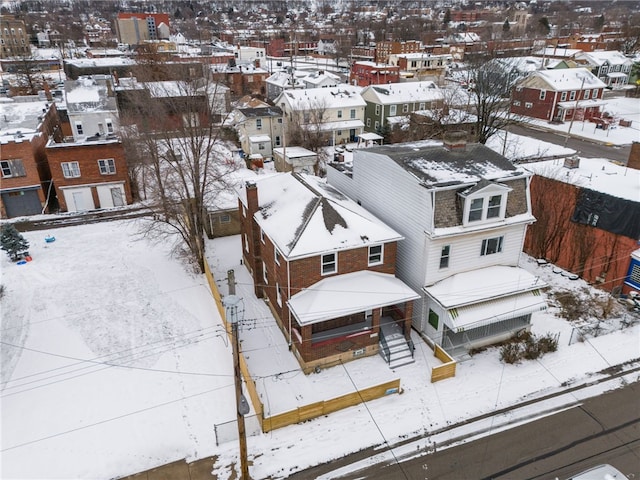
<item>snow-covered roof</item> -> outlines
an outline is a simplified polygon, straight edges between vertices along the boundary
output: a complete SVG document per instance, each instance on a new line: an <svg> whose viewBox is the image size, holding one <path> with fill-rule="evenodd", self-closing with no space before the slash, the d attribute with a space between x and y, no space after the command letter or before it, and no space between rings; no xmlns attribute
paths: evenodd
<svg viewBox="0 0 640 480"><path fill-rule="evenodd" d="M317 88L298 90L286 90L279 95L275 102L279 106L283 99L290 104L291 108L298 110L309 110L319 108L335 109L340 108L365 107L366 103L360 94L363 88L346 84L342 84L335 87Z"/></svg>
<svg viewBox="0 0 640 480"><path fill-rule="evenodd" d="M560 47L546 47L536 52L535 51L535 55L547 57L553 57L572 58L583 51L579 49L575 49Z"/></svg>
<svg viewBox="0 0 640 480"><path fill-rule="evenodd" d="M531 172L544 177L607 194L640 203L640 171L613 163L607 159L599 158L588 158L580 157L578 168L566 168L562 160L552 160L529 163L523 167Z"/></svg>
<svg viewBox="0 0 640 480"><path fill-rule="evenodd" d="M360 156L366 157L370 155L385 156L410 173L423 185L428 188L433 188L476 183L482 179L491 180L496 180L530 175L519 167L514 166L507 158L481 144L471 143L463 147L448 149L441 141L421 141L375 147L354 151L354 159Z"/></svg>
<svg viewBox="0 0 640 480"><path fill-rule="evenodd" d="M548 90L559 91L568 91L586 89L605 88L607 85L585 68L568 68L570 69L547 70L539 70L532 73L524 79L521 85L526 86L538 86L541 82Z"/></svg>
<svg viewBox="0 0 640 480"><path fill-rule="evenodd" d="M83 112L109 110L117 110L115 98L110 92L113 87L108 85L107 82L113 82L110 76L97 76L81 76L75 81L68 81L65 83L66 101L69 112Z"/></svg>
<svg viewBox="0 0 640 480"><path fill-rule="evenodd" d="M256 180L259 208L254 218L284 256L290 259L316 255L321 253L347 249L400 240L402 236L376 218L372 214L319 178L311 175L283 173ZM247 205L246 184L239 189L239 196L244 205Z"/></svg>
<svg viewBox="0 0 640 480"><path fill-rule="evenodd" d="M443 94L440 88L432 81L422 81L420 82L406 82L378 85L371 85L364 88L361 94L364 99L371 102L379 104L395 104L411 102L423 102L443 99Z"/></svg>
<svg viewBox="0 0 640 480"><path fill-rule="evenodd" d="M483 268L456 274L423 289L428 294L434 298L446 309L459 308L513 295L537 290L546 286L546 283L523 268L512 266L495 265Z"/></svg>
<svg viewBox="0 0 640 480"><path fill-rule="evenodd" d="M303 147L297 146L289 147L285 148L279 147L273 149L274 153L277 153L283 156L286 154L286 158L297 158L317 156L316 153Z"/></svg>
<svg viewBox="0 0 640 480"><path fill-rule="evenodd" d="M292 82L292 75L288 73L283 71L275 72L265 80L266 83L276 85L282 88L292 88L292 85L296 87L302 88L304 85L302 78L306 76L309 73L301 71L294 70L293 77L293 85Z"/></svg>
<svg viewBox="0 0 640 480"><path fill-rule="evenodd" d="M598 51L586 52L577 55L575 58L587 60L592 65L600 66L607 62L611 65L618 65L631 64L632 60L628 58L619 51Z"/></svg>
<svg viewBox="0 0 640 480"><path fill-rule="evenodd" d="M270 142L271 138L270 139L269 135L257 135L253 136L249 136L249 138L250 142L254 143L261 142Z"/></svg>
<svg viewBox="0 0 640 480"><path fill-rule="evenodd" d="M292 296L287 303L301 326L308 325L368 310L401 303L421 298L418 294L393 275L366 270L326 278Z"/></svg>
<svg viewBox="0 0 640 480"><path fill-rule="evenodd" d="M81 68L82 67L92 67L127 66L135 65L137 63L135 61L129 58L121 57L115 57L111 58L93 58L89 59L85 58L81 59L65 59L63 63L68 64Z"/></svg>
<svg viewBox="0 0 640 480"><path fill-rule="evenodd" d="M52 102L44 101L16 101L13 99L3 99L0 103L0 143L28 141L34 136L39 134L38 129L43 117L48 110L49 106Z"/></svg>

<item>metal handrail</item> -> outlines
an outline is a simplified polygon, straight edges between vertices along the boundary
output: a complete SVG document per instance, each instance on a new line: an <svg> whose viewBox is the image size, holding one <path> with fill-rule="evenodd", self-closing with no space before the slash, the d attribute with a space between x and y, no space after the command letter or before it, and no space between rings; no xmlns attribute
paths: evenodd
<svg viewBox="0 0 640 480"><path fill-rule="evenodd" d="M379 339L380 337L380 342L382 345L383 350L386 355L386 360L389 365L390 363L390 352L383 332L381 328L379 331L380 332Z"/></svg>

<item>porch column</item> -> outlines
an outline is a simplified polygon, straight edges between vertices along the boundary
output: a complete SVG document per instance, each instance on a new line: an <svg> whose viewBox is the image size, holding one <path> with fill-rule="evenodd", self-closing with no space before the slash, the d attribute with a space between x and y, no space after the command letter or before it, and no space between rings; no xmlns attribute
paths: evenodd
<svg viewBox="0 0 640 480"><path fill-rule="evenodd" d="M407 339L410 339L412 321L413 311L413 301L409 301L405 303L405 307L404 312L405 312L405 316L403 324L403 331Z"/></svg>
<svg viewBox="0 0 640 480"><path fill-rule="evenodd" d="M375 308L377 309L373 309L372 314L372 332L376 334L379 334L380 328L380 316L381 309Z"/></svg>
<svg viewBox="0 0 640 480"><path fill-rule="evenodd" d="M311 351L312 347L312 325L305 325L307 326L302 326L301 331L302 341L301 350L300 355L301 353L302 358L306 359L310 358Z"/></svg>

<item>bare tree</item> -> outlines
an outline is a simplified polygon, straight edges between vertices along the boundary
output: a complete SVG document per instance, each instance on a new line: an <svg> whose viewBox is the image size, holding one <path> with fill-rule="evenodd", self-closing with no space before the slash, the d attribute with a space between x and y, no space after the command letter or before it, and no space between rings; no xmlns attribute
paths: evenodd
<svg viewBox="0 0 640 480"><path fill-rule="evenodd" d="M126 106L122 120L125 125L127 151L131 156L131 178L137 182L137 190L143 203L153 211L153 220L148 223L144 233L155 238L177 237L177 246L185 249L197 264L200 271L204 271L205 254L204 241L207 208L215 207L223 194L233 188L232 174L238 167L225 147L222 128L219 123L213 121L221 110L220 99L217 93L217 86L206 79L197 81L159 82L136 84L122 103Z"/></svg>
<svg viewBox="0 0 640 480"><path fill-rule="evenodd" d="M490 138L501 130L512 124L517 122L518 118L510 113L510 101L512 90L520 77L512 66L496 59L485 59L469 65L469 104L476 117L476 126L477 142L484 144Z"/></svg>

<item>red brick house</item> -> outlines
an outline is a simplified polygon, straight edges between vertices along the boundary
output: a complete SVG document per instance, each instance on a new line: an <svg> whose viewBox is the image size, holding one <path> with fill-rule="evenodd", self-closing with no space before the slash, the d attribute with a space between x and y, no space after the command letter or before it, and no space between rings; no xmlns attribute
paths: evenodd
<svg viewBox="0 0 640 480"><path fill-rule="evenodd" d="M2 104L5 123L10 127L0 131L0 161L1 173L0 196L0 217L5 218L44 213L55 204L50 185L51 176L44 147L51 136L61 137L57 111L54 103L38 101L36 102L8 102Z"/></svg>
<svg viewBox="0 0 640 480"><path fill-rule="evenodd" d="M46 149L53 182L56 190L61 211L82 211L117 207L131 204L132 196L128 176L127 164L122 143L117 139L104 139L77 143L61 143L49 142Z"/></svg>
<svg viewBox="0 0 640 480"><path fill-rule="evenodd" d="M365 87L371 85L378 85L399 82L400 74L400 68L396 66L365 61L353 63L350 73L349 84Z"/></svg>
<svg viewBox="0 0 640 480"><path fill-rule="evenodd" d="M638 197L638 186L640 182L640 172L631 165L624 167L602 159L573 157L560 164L553 160L525 164L525 168L537 174L531 180L531 195L532 213L538 220L527 229L523 251L537 258L543 258L568 271L577 274L585 280L607 291L617 289L628 290L628 274L633 252L637 255L640 236L640 201Z"/></svg>
<svg viewBox="0 0 640 480"><path fill-rule="evenodd" d="M539 70L531 73L516 84L512 94L511 106L510 110L513 114L532 117L553 122L563 122L572 120L581 121L599 117L604 103L602 99L606 84L600 80L588 70L584 68L571 68L554 70Z"/></svg>
<svg viewBox="0 0 640 480"><path fill-rule="evenodd" d="M244 184L239 192L243 261L253 276L256 296L265 298L304 371L308 373L318 367L325 367L356 358L384 352L389 363L404 358L403 363L412 361L412 351L409 347L410 327L414 300L419 296L395 276L397 243L403 238L354 202L315 176L283 173ZM386 342L391 336L400 337L402 349L393 359Z"/></svg>

